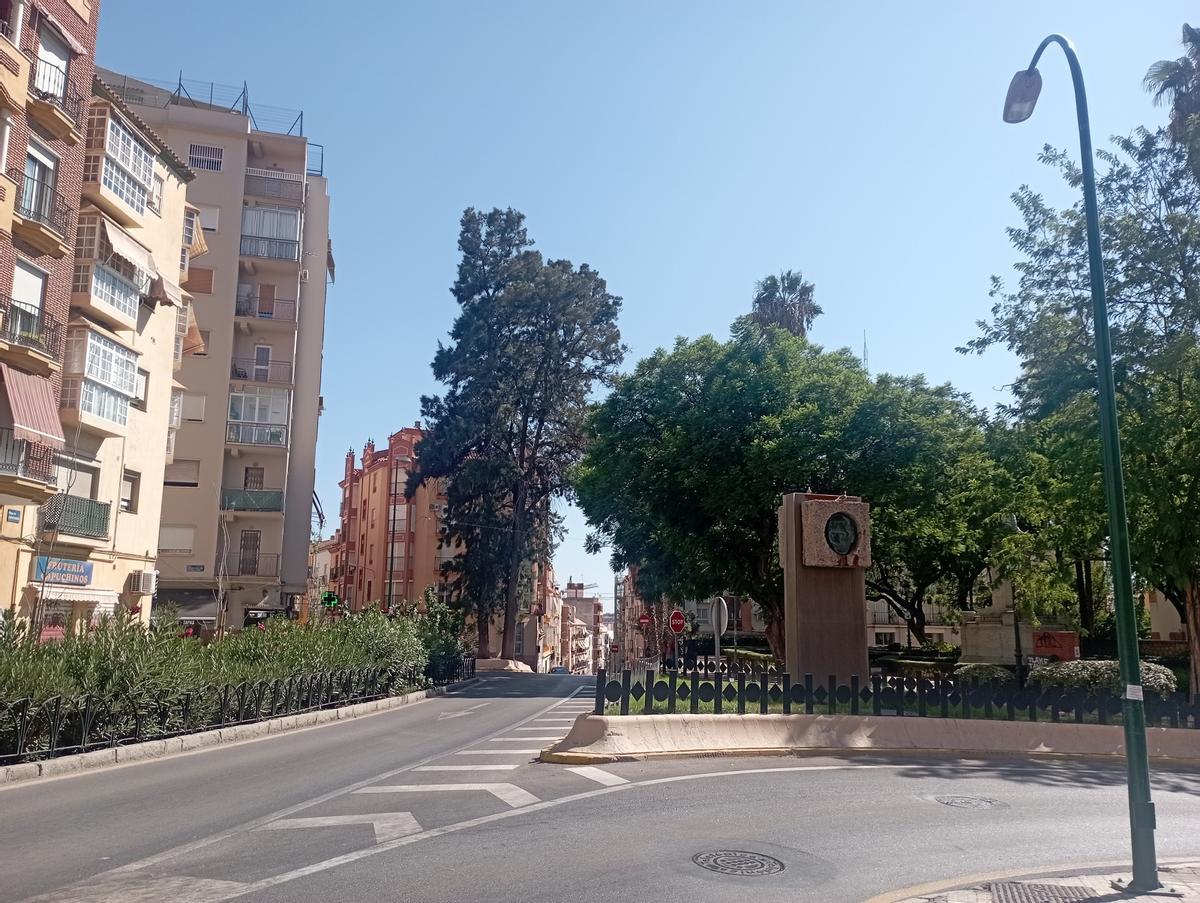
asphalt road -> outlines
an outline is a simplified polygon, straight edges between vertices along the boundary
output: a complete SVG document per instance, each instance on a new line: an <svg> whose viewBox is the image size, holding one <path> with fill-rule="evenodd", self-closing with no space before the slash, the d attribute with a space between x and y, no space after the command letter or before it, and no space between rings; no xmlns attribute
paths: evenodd
<svg viewBox="0 0 1200 903"><path fill-rule="evenodd" d="M380 714L223 748L0 790L0 900L207 903L218 901L543 901L715 901L750 895L757 901L857 901L907 885L991 871L1119 860L1128 854L1122 771L1087 762L970 761L877 756L656 761L577 769L533 762L536 751L563 735L578 712L589 709L590 682L572 676L496 675L448 696ZM1155 776L1160 856L1200 855L1200 773L1159 771ZM722 869L775 869L771 874L729 874L700 867L695 858ZM745 851L768 859L706 855L719 851Z"/></svg>

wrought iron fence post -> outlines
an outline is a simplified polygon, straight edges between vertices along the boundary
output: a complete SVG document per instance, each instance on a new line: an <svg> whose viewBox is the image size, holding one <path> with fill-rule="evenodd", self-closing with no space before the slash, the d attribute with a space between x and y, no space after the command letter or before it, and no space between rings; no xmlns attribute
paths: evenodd
<svg viewBox="0 0 1200 903"><path fill-rule="evenodd" d="M596 680L596 684L594 696L594 709L593 713L596 715L603 715L605 707L607 675L606 669L601 668L597 670Z"/></svg>
<svg viewBox="0 0 1200 903"><path fill-rule="evenodd" d="M630 697L631 672L628 668L622 671L621 683L620 714L624 716L629 714Z"/></svg>

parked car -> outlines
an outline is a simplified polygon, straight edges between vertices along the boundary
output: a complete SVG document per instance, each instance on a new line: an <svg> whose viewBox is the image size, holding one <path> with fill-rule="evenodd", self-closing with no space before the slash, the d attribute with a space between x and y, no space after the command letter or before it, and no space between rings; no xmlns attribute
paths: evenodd
<svg viewBox="0 0 1200 903"><path fill-rule="evenodd" d="M565 667L561 666L555 666L550 669L548 673L553 674L565 674L569 673Z"/></svg>

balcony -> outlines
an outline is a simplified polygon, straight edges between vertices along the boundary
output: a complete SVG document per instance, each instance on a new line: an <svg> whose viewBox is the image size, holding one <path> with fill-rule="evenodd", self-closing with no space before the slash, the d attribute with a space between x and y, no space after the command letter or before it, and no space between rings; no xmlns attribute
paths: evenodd
<svg viewBox="0 0 1200 903"><path fill-rule="evenodd" d="M283 496L283 490L222 489L221 504L221 509L225 511L250 512L282 512Z"/></svg>
<svg viewBox="0 0 1200 903"><path fill-rule="evenodd" d="M17 47L17 39L12 33L9 21L0 20L0 98L0 103L8 107L13 113L23 113L27 104L27 96L30 79L29 69L30 61Z"/></svg>
<svg viewBox="0 0 1200 903"><path fill-rule="evenodd" d="M271 447L286 448L288 430L286 425L228 421L226 443L236 445L249 445Z"/></svg>
<svg viewBox="0 0 1200 903"><path fill-rule="evenodd" d="M38 532L57 531L59 542L67 542L66 536L95 540L106 540L109 534L111 503L98 501L58 492L38 509Z"/></svg>
<svg viewBox="0 0 1200 903"><path fill-rule="evenodd" d="M227 563L227 575L234 577L252 577L275 578L279 577L279 567L280 555L275 553L251 555L244 554L231 554Z"/></svg>
<svg viewBox="0 0 1200 903"><path fill-rule="evenodd" d="M99 263L83 265L77 263L75 290L71 299L74 306L95 316L110 326L123 330L136 330L142 294L140 288L124 276L112 269ZM86 291L77 290L86 286Z"/></svg>
<svg viewBox="0 0 1200 903"><path fill-rule="evenodd" d="M290 385L292 380L292 362L273 360L266 362L259 362L254 359L238 358L231 359L230 378L258 383Z"/></svg>
<svg viewBox="0 0 1200 903"><path fill-rule="evenodd" d="M39 59L32 63L27 108L27 114L53 137L74 145L82 138L82 118L84 110L84 99L70 82L66 71L48 61Z"/></svg>
<svg viewBox="0 0 1200 903"><path fill-rule="evenodd" d="M61 325L47 318L44 311L38 310L6 297L0 295L0 360L13 364L26 371L45 376L61 370L62 342L63 333Z"/></svg>
<svg viewBox="0 0 1200 903"><path fill-rule="evenodd" d="M14 437L12 429L2 428L0 432L0 504L44 503L56 494L56 470L54 462L54 450L48 446Z"/></svg>
<svg viewBox="0 0 1200 903"><path fill-rule="evenodd" d="M299 260L299 244L298 240L292 240L246 235L241 236L240 252L242 256L281 260L294 262Z"/></svg>
<svg viewBox="0 0 1200 903"><path fill-rule="evenodd" d="M246 167L244 187L245 194L260 198L303 203L305 196L305 178L303 174L280 170Z"/></svg>
<svg viewBox="0 0 1200 903"><path fill-rule="evenodd" d="M238 297L235 304L235 316L245 318L268 324L279 324L285 328L294 328L296 321L296 302L291 300L269 299L254 297Z"/></svg>
<svg viewBox="0 0 1200 903"><path fill-rule="evenodd" d="M70 249L68 241L73 225L73 210L49 183L27 177L21 170L12 170L9 175L17 186L13 215L13 234L43 253L56 258L65 256Z"/></svg>

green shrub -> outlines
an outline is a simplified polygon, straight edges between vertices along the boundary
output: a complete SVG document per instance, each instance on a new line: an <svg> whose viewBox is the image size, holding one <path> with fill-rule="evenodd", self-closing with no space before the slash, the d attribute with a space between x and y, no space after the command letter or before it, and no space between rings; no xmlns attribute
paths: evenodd
<svg viewBox="0 0 1200 903"><path fill-rule="evenodd" d="M1003 684L1011 683L1014 679L1014 673L1003 666L986 663L965 663L957 666L954 671L954 679L961 681L976 681L982 684L998 683Z"/></svg>
<svg viewBox="0 0 1200 903"><path fill-rule="evenodd" d="M1070 689L1080 689L1092 692L1105 690L1116 696L1122 696L1124 687L1120 674L1119 662L1110 660L1079 660L1035 666L1029 676L1030 682L1043 687L1055 686ZM1146 690L1156 693L1165 698L1176 691L1178 686L1174 673L1168 668L1148 662L1141 662L1142 683Z"/></svg>

